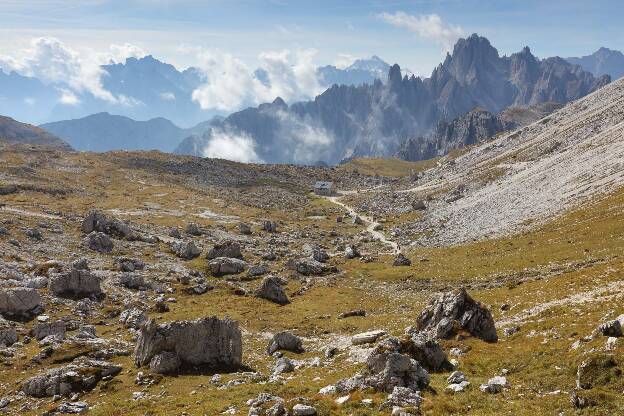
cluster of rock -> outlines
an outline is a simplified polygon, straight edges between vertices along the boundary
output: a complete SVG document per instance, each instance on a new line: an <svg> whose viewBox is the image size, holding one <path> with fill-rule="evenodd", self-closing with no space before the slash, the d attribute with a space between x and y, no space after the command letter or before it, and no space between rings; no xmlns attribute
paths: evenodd
<svg viewBox="0 0 624 416"><path fill-rule="evenodd" d="M429 386L430 372L448 371L455 368L436 339L446 337L451 334L451 329L461 329L489 342L496 342L496 333L492 317L488 310L472 299L465 290L461 290L445 293L434 298L418 317L417 326L406 330L406 334L403 338L389 337L383 338L386 331L372 331L356 335L352 339L352 345L364 345L382 338L367 356L365 371L321 389L321 394L349 393L357 389L371 388L376 391L389 393L387 400L381 408L392 408L401 414L409 414L404 408L418 408L422 400L421 391ZM455 371L447 379L449 384L447 390L454 393L464 391L470 384L463 372ZM494 393L509 385L495 377L481 390Z"/></svg>
<svg viewBox="0 0 624 416"><path fill-rule="evenodd" d="M107 362L94 360L79 360L71 364L63 367L50 370L40 375L31 378L24 382L22 386L22 390L27 396L38 397L68 396L74 393L92 390L101 380L109 379L121 373L122 367Z"/></svg>
<svg viewBox="0 0 624 416"><path fill-rule="evenodd" d="M428 305L417 318L414 330L418 332L424 332L433 338L447 338L458 331L463 330L476 337L488 342L494 342L498 341L494 320L489 310L469 296L465 289L461 288L457 291L444 293L431 300Z"/></svg>

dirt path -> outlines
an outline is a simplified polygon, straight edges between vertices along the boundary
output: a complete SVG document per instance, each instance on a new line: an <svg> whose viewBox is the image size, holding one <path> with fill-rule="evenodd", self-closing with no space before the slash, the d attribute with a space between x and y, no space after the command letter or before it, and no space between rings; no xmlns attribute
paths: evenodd
<svg viewBox="0 0 624 416"><path fill-rule="evenodd" d="M0 211L4 212L8 212L21 215L33 217L43 218L47 219L60 220L63 218L56 215L41 213L13 208L4 206L0 207Z"/></svg>
<svg viewBox="0 0 624 416"><path fill-rule="evenodd" d="M341 193L337 196L324 197L329 201L347 210L353 216L358 215L367 225L366 229L373 237L373 238L392 248L392 250L389 254L395 255L399 253L400 249L397 243L388 239L385 234L375 229L380 223L376 221L371 217L358 213L350 206L338 200L347 194L352 194L358 191L349 191L347 192Z"/></svg>

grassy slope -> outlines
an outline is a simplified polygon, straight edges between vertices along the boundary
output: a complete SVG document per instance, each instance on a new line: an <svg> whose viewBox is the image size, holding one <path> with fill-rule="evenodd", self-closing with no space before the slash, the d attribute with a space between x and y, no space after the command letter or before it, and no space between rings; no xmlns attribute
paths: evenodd
<svg viewBox="0 0 624 416"><path fill-rule="evenodd" d="M337 334L347 335L375 328L384 328L397 335L410 325L434 290L466 283L474 297L491 306L497 321L513 317L538 304L571 296L623 280L624 218L624 192L619 191L579 211L572 212L534 231L518 236L448 248L418 249L408 254L415 260L412 267L394 269L386 258L377 263L363 264L358 261L335 260L345 273L339 277L318 283L302 296L293 298L292 304L282 307L254 299L234 296L226 286L217 282L217 289L200 296L190 297L178 296L169 313L153 316L161 321L227 314L240 321L243 328L253 334L245 336L245 363L266 374L271 361L262 355L267 341L259 336L260 332L290 329L313 340L307 343L313 347L329 341ZM599 322L623 312L621 298L605 298L594 302L561 304L545 310L523 322L520 332L495 344L486 344L474 339L443 341L446 349L458 345L471 351L459 360L473 386L467 393L451 395L444 392L446 373L432 375L432 386L436 393L425 392L424 413L433 415L450 414L497 415L574 414L566 392L573 389L576 367L589 349L603 347L606 337L591 341L575 352L569 348L574 341L590 333ZM343 406L336 405L331 398L315 395L319 388L356 372L359 366L348 362L344 352L332 364L319 368L300 370L283 385L247 383L221 391L210 385L210 375L190 375L167 378L159 385L147 388L133 384L137 371L130 357L115 358L124 368L122 374L83 397L87 402L95 405L90 415L119 415L218 414L232 404L246 415L245 401L261 392L271 392L286 398L311 397L322 414L376 415L384 394L357 393ZM80 213L93 206L135 209L151 199L172 209L179 209L181 199L187 209L206 207L252 220L267 214L277 216L293 229L304 227L339 228L341 233L354 232L353 227L345 224L338 226L333 218L337 211L320 200L312 199L306 210L311 214L327 215L327 220L311 220L296 213L258 212L234 206L227 207L215 206L214 196L185 186L151 185L164 180L175 181L180 179L151 176L144 172L122 171L98 158L74 155L78 163L95 168L81 175L51 171L47 175L52 183L83 187L90 196L75 194L62 198L35 193L14 194L3 199L13 204L38 211L48 209ZM603 415L624 413L622 386L616 383L584 393L596 398L600 405L577 413ZM478 391L478 385L503 369L508 369L512 389L491 397ZM39 371L40 366L3 367L1 379L19 381ZM144 216L131 217L133 221L169 226L186 222L188 218ZM96 323L99 334L106 337L128 337L117 325ZM369 313L366 318L336 319L337 313L364 307ZM67 235L78 241L77 222L64 223ZM54 316L68 315L70 311L61 306L53 306L46 312ZM148 400L132 401L131 396L134 391L144 391L151 395ZM374 409L364 408L357 399L366 397L375 399ZM154 261L154 251L147 247L142 254L147 261ZM29 359L36 351L32 343L24 350ZM511 310L503 313L498 308L504 303L511 304ZM13 383L5 383L0 394L16 387ZM197 260L188 266L204 268L203 260ZM615 353L620 358L624 349L621 342ZM24 224L35 224L37 219L25 218ZM291 283L288 288L291 293L300 286ZM210 220L192 219L209 226ZM319 350L303 357L323 355ZM225 380L241 377L227 374ZM561 389L562 394L547 394Z"/></svg>
<svg viewBox="0 0 624 416"><path fill-rule="evenodd" d="M423 161L411 162L393 158L388 159L374 158L358 158L339 166L338 169L342 169L350 171L357 171L362 174L375 176L374 175L389 177L401 177L410 175L412 171L419 172L434 167L438 159L431 159Z"/></svg>

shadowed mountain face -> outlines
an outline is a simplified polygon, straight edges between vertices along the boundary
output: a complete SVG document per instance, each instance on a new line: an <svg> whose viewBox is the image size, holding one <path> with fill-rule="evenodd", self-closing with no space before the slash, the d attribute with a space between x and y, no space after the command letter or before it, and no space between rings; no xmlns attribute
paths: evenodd
<svg viewBox="0 0 624 416"><path fill-rule="evenodd" d="M612 80L616 80L624 76L624 54L621 52L602 47L592 54L587 56L566 58L567 61L573 64L580 65L585 70L591 72L595 75L609 75Z"/></svg>
<svg viewBox="0 0 624 416"><path fill-rule="evenodd" d="M0 116L0 143L14 143L33 144L54 147L66 150L72 150L71 146L59 138L53 135L41 128L20 122L8 117Z"/></svg>
<svg viewBox="0 0 624 416"><path fill-rule="evenodd" d="M500 133L518 128L532 123L561 108L561 104L548 102L528 107L511 107L498 114L494 114L481 108L476 108L450 122L441 121L429 137L417 137L406 140L400 147L396 155L399 158L410 161L422 160L444 155L455 149L480 143L495 137Z"/></svg>
<svg viewBox="0 0 624 416"><path fill-rule="evenodd" d="M509 57L501 57L488 40L475 34L457 42L452 53L433 72L430 78L403 77L398 64L390 67L386 84L378 81L370 85L353 86L335 85L313 100L287 106L280 98L272 103L234 113L202 136L187 138L177 150L180 154L194 148L197 155L206 155L196 151L207 147L216 136L237 137L251 144L260 161L281 163L314 163L318 161L336 163L346 158L365 156L383 156L394 155L406 138L430 136L441 121L451 120L477 107L493 113L498 113L509 107L525 107L547 102L565 103L579 98L609 83L611 78L605 76L597 78L560 58L536 59L527 48Z"/></svg>

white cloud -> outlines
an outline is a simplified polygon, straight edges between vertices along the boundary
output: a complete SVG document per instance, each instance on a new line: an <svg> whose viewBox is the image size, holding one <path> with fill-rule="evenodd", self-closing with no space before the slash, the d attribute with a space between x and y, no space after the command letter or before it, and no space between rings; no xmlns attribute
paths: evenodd
<svg viewBox="0 0 624 416"><path fill-rule="evenodd" d="M60 101L62 104L69 105L76 105L80 103L80 101L78 97L70 90L65 89L61 89L61 93L62 93Z"/></svg>
<svg viewBox="0 0 624 416"><path fill-rule="evenodd" d="M207 145L203 151L203 157L218 158L246 163L260 163L264 162L258 156L255 150L256 145L253 139L249 135L243 134L236 134L218 129L213 129L211 133L211 138Z"/></svg>
<svg viewBox="0 0 624 416"><path fill-rule="evenodd" d="M388 23L398 27L404 28L414 33L421 38L434 41L443 47L446 51L450 51L457 39L463 36L464 32L460 26L453 26L445 22L436 14L413 16L400 11L393 14L389 13L383 13L378 16Z"/></svg>
<svg viewBox="0 0 624 416"><path fill-rule="evenodd" d="M107 54L103 54L103 60L108 60L108 62L117 63L124 63L126 59L130 57L139 58L145 57L147 54L143 49L135 45L128 43L122 44L114 44L110 45L109 51Z"/></svg>
<svg viewBox="0 0 624 416"><path fill-rule="evenodd" d="M160 93L160 98L164 101L175 101L176 99L176 97L174 93L172 92L162 92L164 93Z"/></svg>
<svg viewBox="0 0 624 416"><path fill-rule="evenodd" d="M77 95L87 92L100 99L127 106L137 104L129 97L121 96L115 96L104 88L101 79L107 74L100 66L101 64L118 61L126 54L134 55L142 53L140 49L129 44L119 45L111 45L109 52L99 53L89 49L79 52L68 46L56 38L46 37L34 38L28 47L16 53L12 56L0 55L0 65L23 75L35 77L48 84L61 84L61 103L74 105L79 103Z"/></svg>
<svg viewBox="0 0 624 416"><path fill-rule="evenodd" d="M285 111L279 111L275 113L280 122L280 126L279 139L281 146L289 150L292 160L297 163L314 163L329 157L333 150L331 145L334 141L333 136L322 127L312 124L310 120L303 120Z"/></svg>
<svg viewBox="0 0 624 416"><path fill-rule="evenodd" d="M216 109L226 111L236 110L247 105L256 105L274 100L278 96L289 102L309 98L318 94L323 91L316 76L316 66L313 61L316 51L312 50L305 50L293 52L286 50L275 52L264 52L258 55L258 69L266 75L265 79L258 79L254 74L254 70L242 61L231 54L215 50L201 50L198 54L199 68L203 71L207 82L193 92L192 97L204 109Z"/></svg>
<svg viewBox="0 0 624 416"><path fill-rule="evenodd" d="M356 59L357 58L353 55L349 54L338 54L334 62L334 66L335 66L340 69L345 69L349 66L353 64Z"/></svg>

